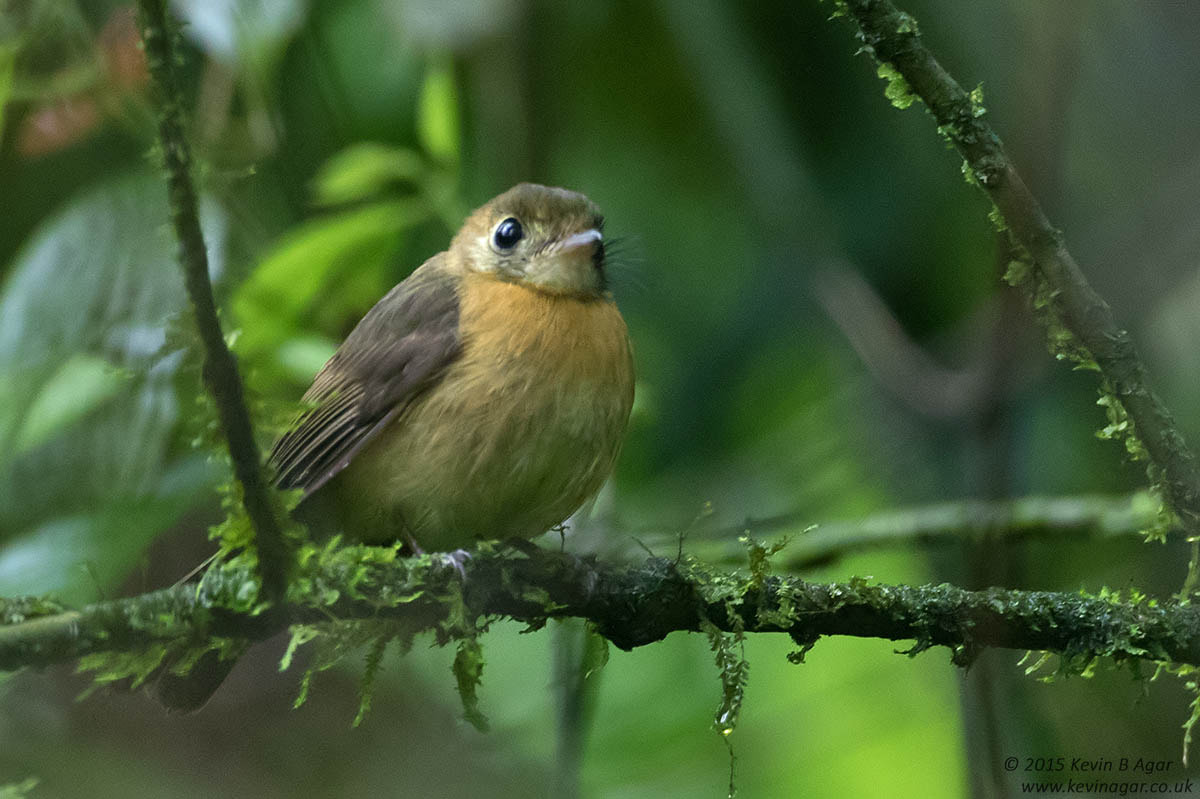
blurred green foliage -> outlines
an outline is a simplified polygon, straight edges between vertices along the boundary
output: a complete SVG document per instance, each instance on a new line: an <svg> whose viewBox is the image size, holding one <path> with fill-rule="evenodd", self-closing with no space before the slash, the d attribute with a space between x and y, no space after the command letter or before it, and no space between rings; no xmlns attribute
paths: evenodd
<svg viewBox="0 0 1200 799"><path fill-rule="evenodd" d="M965 184L924 114L896 112L845 25L828 23L829 5L708 0L563 4L533 0L180 0L188 103L214 281L266 443L331 350L378 297L446 243L468 209L522 179L583 190L605 209L614 245L613 287L632 332L639 370L638 407L616 477L566 543L569 548L637 558L636 530L689 530L686 547L702 557L718 550L705 531L788 510L818 522L913 503L970 497L1133 489L1143 478L1118 447L1093 436L1105 424L1092 376L1053 367L1027 317L1006 308L987 201ZM191 443L206 436L196 374L182 351L187 322L160 179L148 158L154 133L130 8L112 0L19 0L0 10L0 595L53 592L71 603L173 583L204 558L224 468ZM373 660L373 712L352 732L362 668L348 665L317 675L309 702L295 712L296 672L276 673L283 642L256 648L202 715L170 719L139 695L69 700L85 683L64 670L0 683L0 785L48 796L538 795L548 793L559 761L551 636L498 625L480 640L485 664L477 700L493 731L482 735L463 723L448 650L422 648ZM964 85L987 84L989 115L1090 277L1137 337L1168 402L1196 442L1200 425L1195 205L1199 10L1187 5L916 2L910 5L929 44ZM959 796L978 775L978 708L942 653L898 658L887 641L821 640L799 667L786 662L791 642L750 637L744 646L750 673L734 745L738 788L747 796ZM710 723L723 691L704 638L677 636L632 653L615 652L588 680L595 704L581 776L585 796L717 796L728 780L728 753ZM1018 653L992 652L975 669L999 675L996 752L1175 756L1186 703L1175 685L1141 686L1110 672L1046 686L1019 677ZM846 558L805 576L998 582L1048 590L1134 585L1159 596L1179 588L1187 553L1115 540L1097 544L1031 542L1004 554L1001 573L980 573L971 550L879 551ZM948 372L978 370L992 378L978 405L939 417L865 364L846 334L867 328L820 301L823 276L850 271L866 280L906 332Z"/></svg>

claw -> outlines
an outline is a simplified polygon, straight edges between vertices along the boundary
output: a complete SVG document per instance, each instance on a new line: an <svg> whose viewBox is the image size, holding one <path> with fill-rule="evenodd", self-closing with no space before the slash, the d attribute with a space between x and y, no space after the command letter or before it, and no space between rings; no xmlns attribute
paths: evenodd
<svg viewBox="0 0 1200 799"><path fill-rule="evenodd" d="M466 581L465 563L473 558L467 550L461 548L448 553L444 553L441 557L443 558L446 565L454 569L462 582Z"/></svg>

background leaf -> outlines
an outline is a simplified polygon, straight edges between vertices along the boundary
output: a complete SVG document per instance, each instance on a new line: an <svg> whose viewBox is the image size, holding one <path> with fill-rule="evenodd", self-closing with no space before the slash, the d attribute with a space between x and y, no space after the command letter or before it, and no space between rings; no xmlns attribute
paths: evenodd
<svg viewBox="0 0 1200 799"><path fill-rule="evenodd" d="M13 542L0 552L0 594L47 590L81 601L111 590L138 562L151 540L194 504L215 475L198 455L173 448L179 412L173 379L180 354L164 351L166 322L184 306L182 285L166 225L165 192L156 177L137 175L109 181L86 191L45 223L15 260L0 291L0 430L0 439L9 442L0 451L0 496L11 499L0 503L0 539ZM206 202L205 213L214 277L223 270L224 229L220 210Z"/></svg>

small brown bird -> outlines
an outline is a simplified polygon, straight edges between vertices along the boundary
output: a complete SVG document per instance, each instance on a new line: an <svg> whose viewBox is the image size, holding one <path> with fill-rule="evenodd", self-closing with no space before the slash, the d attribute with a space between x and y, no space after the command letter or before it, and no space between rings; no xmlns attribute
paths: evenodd
<svg viewBox="0 0 1200 799"><path fill-rule="evenodd" d="M601 488L617 457L634 398L634 373L626 326L606 286L602 215L586 196L562 189L521 183L473 212L446 251L433 256L379 301L362 319L316 377L304 398L311 406L270 453L280 487L305 491L297 513L314 527L365 542L405 541L413 550L446 551L478 540L535 536L561 523ZM157 697L170 709L186 713L203 707L234 665L210 652L185 676L163 669L154 686Z"/></svg>
<svg viewBox="0 0 1200 799"><path fill-rule="evenodd" d="M617 457L633 401L634 373L626 326L606 286L602 215L581 193L522 183L472 212L446 252L433 256L371 309L324 367L303 399L313 406L275 446L271 455L280 488L302 488L319 516L354 540L377 542L401 539L417 550L451 550L477 540L535 536L560 523L600 489Z"/></svg>

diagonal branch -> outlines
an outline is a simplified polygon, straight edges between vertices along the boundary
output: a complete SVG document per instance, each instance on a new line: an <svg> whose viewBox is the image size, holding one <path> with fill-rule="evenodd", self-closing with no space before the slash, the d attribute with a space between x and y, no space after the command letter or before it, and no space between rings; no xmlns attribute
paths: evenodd
<svg viewBox="0 0 1200 799"><path fill-rule="evenodd" d="M228 445L233 471L242 489L242 500L254 530L264 597L274 600L284 596L290 555L261 466L261 459L244 399L243 385L234 359L222 334L210 281L206 248L199 221L196 194L190 175L191 156L182 121L181 95L175 77L176 55L167 18L166 0L139 0L143 39L148 66L157 91L159 108L158 131L164 166L167 173L170 215L179 245L179 259L204 351L203 376L214 401Z"/></svg>
<svg viewBox="0 0 1200 799"><path fill-rule="evenodd" d="M0 600L0 641L0 670L47 665L102 651L130 652L157 645L190 646L216 635L262 641L292 624L357 619L397 619L413 630L437 628L453 613L460 590L468 617L506 617L538 626L550 618L577 617L593 622L601 634L623 649L653 643L676 631L697 631L707 621L721 630L788 634L803 647L825 634L917 641L915 651L936 645L951 647L957 664L966 664L984 647L1053 651L1071 659L1111 656L1116 659L1147 658L1200 665L1200 607L1064 593L1003 590L969 591L946 584L921 586L868 585L864 580L830 583L712 571L694 564L651 558L637 566L610 564L537 549L526 555L484 550L466 560L464 579L448 563L425 556L405 559L379 556L395 550L355 546L316 559L300 569L281 613L257 616L230 608L244 608L243 586L250 575L246 567L227 563L209 572L199 586L178 586L126 599L97 603L76 611L46 608L42 616L11 612L22 600Z"/></svg>
<svg viewBox="0 0 1200 799"><path fill-rule="evenodd" d="M924 46L914 19L887 0L839 0L838 6L856 22L867 52L907 82L907 87L926 104L942 131L965 159L974 177L1001 213L1014 240L1027 250L1050 291L1050 305L1067 330L1088 350L1130 418L1152 462L1164 475L1166 497L1188 534L1200 534L1200 466L1175 425L1171 415L1147 382L1146 371L1128 332L1117 325L1108 304L1092 288L1064 244L1061 232L1054 228L1016 170L997 135L984 120L982 110Z"/></svg>

